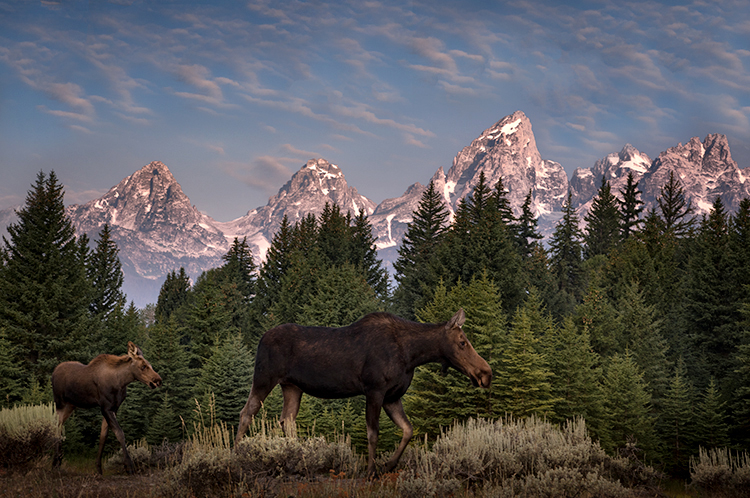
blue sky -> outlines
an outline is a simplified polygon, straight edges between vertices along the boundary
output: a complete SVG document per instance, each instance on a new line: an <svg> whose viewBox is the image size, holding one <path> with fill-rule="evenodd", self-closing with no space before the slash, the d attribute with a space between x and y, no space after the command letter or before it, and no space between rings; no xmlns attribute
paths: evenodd
<svg viewBox="0 0 750 498"><path fill-rule="evenodd" d="M401 195L412 182L427 182L439 165L448 170L456 153L492 124L519 109L530 118L542 157L560 162L569 174L630 143L653 157L667 148L710 133L727 134L734 158L742 168L750 165L750 1L643 2L605 1L390 1L312 2L290 1L210 2L114 0L110 1L0 1L0 208L22 203L38 172L54 170L66 188L66 201L82 203L97 197L144 165L158 159L170 168L195 206L220 221L230 221L263 204L310 158L323 157L340 166L350 184L375 202Z"/></svg>

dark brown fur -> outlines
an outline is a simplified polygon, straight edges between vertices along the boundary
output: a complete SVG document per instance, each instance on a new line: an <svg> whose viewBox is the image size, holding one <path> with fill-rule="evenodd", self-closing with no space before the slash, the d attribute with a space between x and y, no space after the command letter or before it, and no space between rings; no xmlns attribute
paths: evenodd
<svg viewBox="0 0 750 498"><path fill-rule="evenodd" d="M76 408L87 408L100 407L103 417L96 463L98 472L102 474L101 459L109 428L113 430L122 448L127 472L132 474L134 470L132 461L127 451L124 434L116 419L116 413L126 396L126 386L136 380L155 388L161 385L162 380L143 356L142 351L134 343L128 342L128 355L118 356L103 354L96 357L87 365L76 362L65 362L58 365L52 373L52 388L60 426L62 426ZM59 467L62 457L61 448L58 444L52 466Z"/></svg>
<svg viewBox="0 0 750 498"><path fill-rule="evenodd" d="M410 385L416 367L429 362L438 362L455 368L468 376L476 386L489 388L492 372L487 362L476 353L461 328L465 320L464 310L459 310L449 322L435 324L421 324L402 319L386 313L373 313L347 327L337 328L300 326L295 324L285 324L269 330L262 338L258 347L251 393L242 411L235 444L243 437L263 401L277 384L281 385L283 395L282 426L293 425L297 415L302 394L306 393L321 398L343 398L364 394L366 398L366 418L368 438L368 475L375 475L375 452L377 444L381 407L403 432L402 441L384 469L388 473L395 467L414 431L402 407L401 398Z"/></svg>

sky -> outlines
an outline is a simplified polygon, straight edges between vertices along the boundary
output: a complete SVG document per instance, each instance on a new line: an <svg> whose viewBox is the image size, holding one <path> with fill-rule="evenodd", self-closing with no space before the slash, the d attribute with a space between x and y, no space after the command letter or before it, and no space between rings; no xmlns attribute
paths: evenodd
<svg viewBox="0 0 750 498"><path fill-rule="evenodd" d="M22 204L38 173L54 171L65 188L66 203L83 203L96 198L151 161L165 162L195 206L218 221L231 221L264 204L308 159L321 157L341 167L350 186L377 203L402 194L413 182L427 183L439 166L448 171L456 154L496 122L519 109L529 117L542 158L560 162L568 174L630 144L654 158L665 149L711 133L725 134L740 168L750 166L750 0L717 0L688 2L554 1L289 1L211 2L162 0L19 1L0 0L0 209Z"/></svg>

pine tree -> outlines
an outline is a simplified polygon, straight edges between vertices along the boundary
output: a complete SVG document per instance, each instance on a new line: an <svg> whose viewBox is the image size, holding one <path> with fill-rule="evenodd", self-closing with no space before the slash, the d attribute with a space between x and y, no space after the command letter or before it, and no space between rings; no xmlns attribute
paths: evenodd
<svg viewBox="0 0 750 498"><path fill-rule="evenodd" d="M240 412L248 398L252 382L253 364L252 356L243 343L241 336L235 335L221 342L216 342L212 349L212 353L201 369L195 388L195 398L201 400L201 407L208 407L211 401L209 397L214 396L215 420L233 426L237 424Z"/></svg>
<svg viewBox="0 0 750 498"><path fill-rule="evenodd" d="M643 377L629 351L623 355L615 354L608 359L603 380L605 428L601 441L603 448L611 453L620 448L624 448L629 441L634 440L638 448L645 449L647 458L658 449L653 428L654 419L650 412L650 398Z"/></svg>
<svg viewBox="0 0 750 498"><path fill-rule="evenodd" d="M571 317L566 317L561 326L553 328L551 336L545 344L549 367L554 375L551 379L553 397L557 400L554 407L554 415L557 420L562 421L581 416L586 420L587 427L595 436L600 437L602 431L603 403L603 395L600 385L602 373L599 355L592 350L587 327L582 327L579 331Z"/></svg>
<svg viewBox="0 0 750 498"><path fill-rule="evenodd" d="M166 391L159 393L156 399L162 398L148 426L145 438L152 444L160 444L165 441L170 442L176 442L180 440L185 436L184 432L183 421L175 412L168 393Z"/></svg>
<svg viewBox="0 0 750 498"><path fill-rule="evenodd" d="M520 251L521 255L525 260L531 257L536 247L541 247L542 234L538 230L538 221L531 211L532 191L530 190L526 197L522 206L522 213L518 220L518 239L520 246Z"/></svg>
<svg viewBox="0 0 750 498"><path fill-rule="evenodd" d="M585 247L585 257L589 259L600 254L606 254L619 243L621 229L617 198L612 194L609 182L603 177L601 186L597 194L594 198L589 213L583 218L587 224L584 237Z"/></svg>
<svg viewBox="0 0 750 498"><path fill-rule="evenodd" d="M0 266L0 327L5 329L8 340L20 349L18 358L25 373L40 383L44 382L58 363L65 360L86 360L90 357L89 346L86 340L91 324L87 314L93 287L86 276L84 245L79 244L72 223L65 213L63 189L53 171L47 176L40 172L35 183L27 196L25 206L17 211L18 221L7 228L11 240L4 238L4 265Z"/></svg>
<svg viewBox="0 0 750 498"><path fill-rule="evenodd" d="M734 287L732 261L730 250L729 220L721 198L717 197L707 218L702 221L689 264L689 271L685 305L686 321L689 325L694 350L699 351L705 360L704 368L721 383L728 379L732 371L731 357L740 341L738 324L740 319L738 303L734 300L738 294Z"/></svg>
<svg viewBox="0 0 750 498"><path fill-rule="evenodd" d="M178 273L174 270L167 274L165 281L161 288L157 302L156 309L156 319L157 323L167 323L172 313L185 303L188 297L188 292L190 288L190 281L185 271L184 267L181 267Z"/></svg>
<svg viewBox="0 0 750 498"><path fill-rule="evenodd" d="M586 327L590 334L592 349L603 357L608 357L616 353L623 353L626 343L623 337L623 330L617 310L602 288L592 284L582 303L575 309L574 318L579 327Z"/></svg>
<svg viewBox="0 0 750 498"><path fill-rule="evenodd" d="M372 288L381 300L387 300L389 293L389 283L387 271L385 269L382 262L378 257L377 247L375 245L375 238L372 233L372 227L367 216L363 210L360 210L358 214L353 220L350 229L350 260L347 262L361 269L367 282Z"/></svg>
<svg viewBox="0 0 750 498"><path fill-rule="evenodd" d="M340 208L337 204L329 204L327 201L319 218L317 236L317 245L320 250L325 262L327 266L338 266L351 261L351 254L352 246L351 244L350 215L342 215Z"/></svg>
<svg viewBox="0 0 750 498"><path fill-rule="evenodd" d="M281 291L281 279L286 274L291 263L290 256L294 247L293 228L289 223L288 217L284 215L278 230L274 235L270 246L266 254L266 260L260 267L256 287L257 294L252 305L259 317L265 315L272 304L276 302Z"/></svg>
<svg viewBox="0 0 750 498"><path fill-rule="evenodd" d="M249 302L250 298L255 294L255 274L257 267L254 262L252 253L247 242L247 238L244 236L241 242L236 236L229 250L222 258L225 264L221 267L222 280L226 283L235 285L244 299Z"/></svg>
<svg viewBox="0 0 750 498"><path fill-rule="evenodd" d="M683 361L678 361L673 375L669 383L668 388L663 404L663 408L657 423L657 429L662 440L667 456L667 466L674 473L685 475L689 469L689 458L696 451L695 442L694 397L692 384L687 377L687 371Z"/></svg>
<svg viewBox="0 0 750 498"><path fill-rule="evenodd" d="M692 217L693 209L690 201L686 200L683 187L679 181L674 175L674 171L670 171L668 182L660 189L660 195L657 200L665 225L665 231L674 233L678 237L685 236L692 229L694 222Z"/></svg>
<svg viewBox="0 0 750 498"><path fill-rule="evenodd" d="M18 361L19 355L19 348L10 342L7 337L4 329L0 328L0 408L11 407L22 399L23 394L25 390L24 379L24 372Z"/></svg>
<svg viewBox="0 0 750 498"><path fill-rule="evenodd" d="M572 195L570 191L563 207L563 217L557 225L550 241L550 267L557 280L557 290L568 302L561 302L559 308L563 311L572 311L570 305L579 299L581 293L582 271L582 257L583 247L581 242L583 235L578 225L578 218L572 205Z"/></svg>
<svg viewBox="0 0 750 498"><path fill-rule="evenodd" d="M638 189L638 182L634 178L633 172L631 170L628 174L627 183L624 189L620 191L622 198L619 202L621 225L621 236L622 240L627 240L643 221L641 219L641 214L643 211L643 201L638 197L642 194Z"/></svg>
<svg viewBox="0 0 750 498"><path fill-rule="evenodd" d="M394 278L398 283L398 287L394 293L394 313L409 319L415 319L415 309L424 306L426 297L426 289L434 287L435 283L431 281L429 268L430 262L447 229L446 225L449 215L441 196L431 181L421 198L417 209L413 214L413 220L408 226L398 251L399 256L393 265L395 272Z"/></svg>
<svg viewBox="0 0 750 498"><path fill-rule="evenodd" d="M715 448L728 447L730 444L728 433L728 429L726 408L726 402L721 400L721 394L714 378L711 378L708 385L701 395L696 406L695 412L695 421L696 425L695 434L695 443L706 448Z"/></svg>
<svg viewBox="0 0 750 498"><path fill-rule="evenodd" d="M506 346L501 357L498 375L500 384L499 395L503 411L522 417L534 414L543 416L552 414L554 405L559 401L553 396L551 379L555 376L548 366L547 359L541 346L540 339L534 330L534 305L527 302L517 310L511 324Z"/></svg>
<svg viewBox="0 0 750 498"><path fill-rule="evenodd" d="M307 302L302 306L296 322L303 325L318 325L334 327L342 327L351 324L366 314L371 312L384 310L384 304L362 275L360 271L351 264L347 263L340 266L330 268L323 273L317 281L315 288Z"/></svg>
<svg viewBox="0 0 750 498"><path fill-rule="evenodd" d="M118 256L119 250L116 243L112 240L109 225L105 224L99 234L99 239L95 249L91 255L87 267L88 276L94 286L94 293L89 308L92 314L101 320L105 320L116 308L124 308L126 301L126 295L121 291L124 278L121 263Z"/></svg>

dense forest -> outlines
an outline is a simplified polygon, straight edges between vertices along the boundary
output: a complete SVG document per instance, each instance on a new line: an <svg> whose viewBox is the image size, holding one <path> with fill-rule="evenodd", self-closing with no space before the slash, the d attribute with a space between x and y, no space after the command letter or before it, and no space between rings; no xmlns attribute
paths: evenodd
<svg viewBox="0 0 750 498"><path fill-rule="evenodd" d="M168 274L155 304L139 310L124 296L118 248L105 224L95 242L78 236L64 211L64 192L55 175L40 172L0 249L0 407L51 401L50 374L59 361L90 361L97 353L126 354L128 340L139 345L165 383L155 391L133 383L118 416L127 438L155 443L185 439L197 417L210 416L234 426L250 390L255 346L265 330L280 323L345 326L369 312L383 310L422 322L446 321L461 307L468 315L464 329L478 352L491 364L494 374L491 390L474 389L460 372L442 373L439 365L420 366L403 403L419 437L434 438L444 428L472 417L539 416L556 423L581 415L606 452L635 447L645 461L675 475L686 475L689 459L701 447L748 448L750 436L750 201L746 198L732 215L717 197L708 216L695 217L678 179L672 175L661 190L657 209L645 211L634 178L617 194L604 179L588 214L580 221L568 198L554 232L545 247L527 198L520 216L513 215L503 183L488 186L484 176L451 217L432 183L424 192L394 264L394 286L377 254L369 221L364 213L344 213L334 204L293 224L284 219L261 265L256 262L245 240L235 240L220 266L205 272L193 283L181 267ZM329 435L346 431L357 446L366 447L363 398L324 401L305 396L298 420L299 432ZM102 417L96 410L78 410L67 424L66 452L93 452ZM381 448L390 449L399 438L395 425L381 417ZM271 418L280 412L281 398L277 391L266 402L263 416Z"/></svg>

